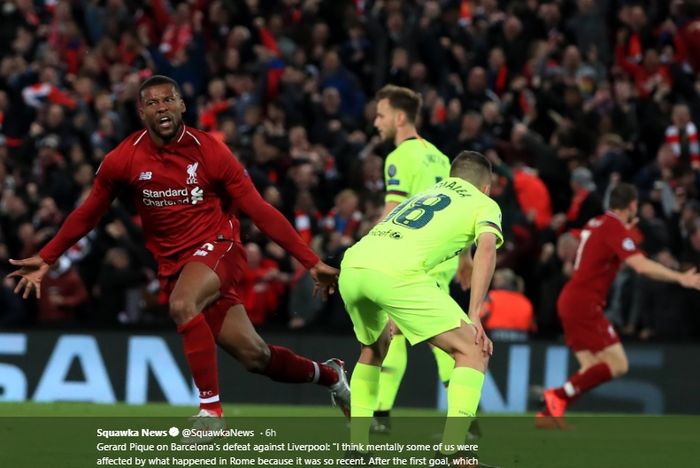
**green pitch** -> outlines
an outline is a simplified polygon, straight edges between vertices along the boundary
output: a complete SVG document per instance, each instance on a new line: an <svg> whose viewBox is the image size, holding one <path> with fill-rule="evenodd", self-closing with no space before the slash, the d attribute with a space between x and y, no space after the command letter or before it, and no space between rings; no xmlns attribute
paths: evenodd
<svg viewBox="0 0 700 468"><path fill-rule="evenodd" d="M160 466L235 466L246 460L253 462L248 466L314 466L308 461L315 460L322 466L340 466L343 450L339 444L347 441L347 424L336 409L328 406L225 405L228 427L252 431L253 437L231 436L214 440L214 445L205 445L194 451L183 451L170 445L180 443L180 437L141 437L101 437L97 431L102 430L190 428L188 417L195 413L195 408L152 404L141 406L120 405L0 403L0 467L38 467L75 468L105 466L103 458L121 459L128 466L154 466L157 458ZM481 460L505 468L597 468L700 467L699 416L649 417L608 414L604 415L572 415L567 419L573 427L567 431L538 430L534 428L532 416L485 416L479 419L483 437L471 443L478 443ZM363 466L435 466L432 447L439 442L443 416L434 410L404 409L395 411L394 429L391 435L373 437L372 442L378 445L374 453L390 463ZM144 447L127 445L125 450L97 450L98 443L117 444L140 444ZM225 443L252 443L249 450L227 451ZM302 448L289 444L329 444L330 450ZM147 444L165 443L167 450L144 450ZM409 444L413 444L413 453L408 450Z"/></svg>

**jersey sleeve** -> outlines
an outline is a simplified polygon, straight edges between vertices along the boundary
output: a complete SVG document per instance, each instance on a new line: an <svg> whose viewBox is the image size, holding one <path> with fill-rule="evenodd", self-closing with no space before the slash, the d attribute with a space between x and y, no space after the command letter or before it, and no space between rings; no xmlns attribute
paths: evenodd
<svg viewBox="0 0 700 468"><path fill-rule="evenodd" d="M119 187L126 179L126 172L123 162L123 157L119 154L117 149L107 155L98 169L90 192L82 204L68 216L55 236L38 254L46 263L53 264L67 250L94 228L109 207Z"/></svg>
<svg viewBox="0 0 700 468"><path fill-rule="evenodd" d="M475 227L475 240L478 240L479 236L483 233L489 232L495 234L497 238L497 248L503 245L504 239L501 226L502 216L500 208L496 202L490 200L492 203L485 204L478 212Z"/></svg>
<svg viewBox="0 0 700 468"><path fill-rule="evenodd" d="M258 228L271 239L280 245L300 262L307 270L321 261L318 257L301 238L289 222L282 214L263 199L253 184L247 172L227 147L219 143L215 149L215 173L221 180L227 192L234 202L235 206L248 215Z"/></svg>
<svg viewBox="0 0 700 468"><path fill-rule="evenodd" d="M413 195L411 188L413 180L412 168L408 162L406 162L406 157L399 165L397 153L395 149L386 159L384 168L385 186L386 188L385 203L392 202L400 203Z"/></svg>
<svg viewBox="0 0 700 468"><path fill-rule="evenodd" d="M604 236L605 242L610 249L614 251L615 255L622 261L635 254L640 252L634 240L631 232L621 225L617 223L613 224L609 223L610 229L607 228Z"/></svg>

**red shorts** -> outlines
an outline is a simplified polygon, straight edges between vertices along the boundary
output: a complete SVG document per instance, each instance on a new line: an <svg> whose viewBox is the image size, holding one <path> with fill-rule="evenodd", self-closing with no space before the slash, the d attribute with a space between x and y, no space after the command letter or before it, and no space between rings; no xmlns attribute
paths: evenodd
<svg viewBox="0 0 700 468"><path fill-rule="evenodd" d="M603 314L603 305L599 300L588 295L565 290L559 296L557 304L558 313L563 327L566 343L573 351L589 351L595 353L620 341L612 325Z"/></svg>
<svg viewBox="0 0 700 468"><path fill-rule="evenodd" d="M213 270L218 276L220 281L220 297L202 311L215 337L219 334L227 312L230 308L243 302L237 293L237 289L247 266L247 260L245 251L241 243L226 241L213 241L205 244L194 250L191 254L184 257L179 266L178 272L187 264L193 262L203 263ZM180 274L159 277L161 291L159 299L162 303L167 303Z"/></svg>

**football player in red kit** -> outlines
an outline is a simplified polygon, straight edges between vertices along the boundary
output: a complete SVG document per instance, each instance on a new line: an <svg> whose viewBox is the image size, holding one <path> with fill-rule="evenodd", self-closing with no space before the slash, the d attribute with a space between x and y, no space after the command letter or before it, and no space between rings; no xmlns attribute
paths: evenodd
<svg viewBox="0 0 700 468"><path fill-rule="evenodd" d="M216 343L252 372L260 373L280 382L297 383L313 382L329 388L334 400L345 412L349 411L349 390L342 362L334 358L320 364L298 355L286 348L266 344L253 328L239 297L238 284L246 267L246 256L239 237L239 220L231 213L244 212L267 235L293 255L310 273L319 288L326 292L335 286L338 270L324 264L302 240L283 215L263 200L254 187L247 172L225 145L206 133L186 126L182 119L185 106L177 83L166 76L153 76L142 83L139 90L138 113L146 129L129 136L107 155L98 170L91 192L82 205L70 214L55 237L35 257L10 262L20 268L9 275L20 278L15 290L26 298L33 291L39 296L42 277L63 252L94 228L120 189L126 189L133 200L141 217L146 245L158 262L161 288L169 297L169 313L181 335L188 364L199 392L201 416L215 425L223 413L219 397Z"/></svg>
<svg viewBox="0 0 700 468"><path fill-rule="evenodd" d="M693 269L683 273L672 270L648 258L639 251L629 231L637 212L637 191L634 186L622 183L613 189L610 196L609 209L604 215L590 220L581 232L581 238L572 276L560 294L557 306L564 332L567 346L573 350L581 368L561 387L544 390L545 409L537 414L536 422L539 427L566 427L563 418L567 406L584 393L605 382L626 373L628 369L628 361L623 347L613 327L603 313L608 292L621 264L624 263L638 273L658 281L675 282L686 288L700 289L700 275Z"/></svg>

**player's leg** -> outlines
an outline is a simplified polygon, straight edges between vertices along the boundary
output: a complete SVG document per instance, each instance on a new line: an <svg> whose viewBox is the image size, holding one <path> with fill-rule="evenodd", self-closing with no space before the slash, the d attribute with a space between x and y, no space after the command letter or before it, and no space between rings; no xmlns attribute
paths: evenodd
<svg viewBox="0 0 700 468"><path fill-rule="evenodd" d="M566 338L567 345L573 350L580 365L579 371L572 375L562 386L545 390L543 394L545 409L539 416L551 416L562 419L568 406L579 398L584 393L626 372L628 366L625 352L612 326L602 313L602 308L595 304L587 304L583 301L575 309L570 311L568 306L564 307L565 314L560 313ZM556 424L562 427L561 420ZM549 427L545 423L542 427Z"/></svg>
<svg viewBox="0 0 700 468"><path fill-rule="evenodd" d="M452 356L456 362L448 390L448 420L445 427L444 440L452 445L464 443L471 417L475 415L480 397L488 356L483 353L481 347L474 342L475 332L460 306L444 291L438 288L433 278L426 275L414 275L401 280L395 280L391 287L384 290L379 301L412 345L428 340Z"/></svg>
<svg viewBox="0 0 700 468"><path fill-rule="evenodd" d="M215 305L205 312L211 327L216 330L217 342L225 351L240 362L250 372L264 375L277 382L290 383L314 383L329 388L334 396L337 403L345 413L349 412L349 390L342 361L332 359L323 363L317 362L300 355L285 347L267 344L259 335L252 324L242 304L230 305L237 300L226 300L220 305ZM218 318L223 312L223 319Z"/></svg>
<svg viewBox="0 0 700 468"><path fill-rule="evenodd" d="M607 364L608 367L611 374L611 378L618 378L626 374L629 369L629 364L627 356L622 343L616 343L604 348L601 352L596 353L596 357L599 362Z"/></svg>
<svg viewBox="0 0 700 468"><path fill-rule="evenodd" d="M407 364L407 350L406 339L400 329L390 322L390 340L387 352L381 367L381 372L379 380L379 385L377 407L374 413L374 420L372 424L372 432L381 433L387 433L390 429L390 412L393 408L397 394L405 372Z"/></svg>
<svg viewBox="0 0 700 468"><path fill-rule="evenodd" d="M574 353L580 365L579 371L570 377L564 385L554 390L555 394L566 401L567 405L578 399L581 395L598 386L614 378L624 375L628 369L628 362L626 354L621 343L615 343L598 352L582 351Z"/></svg>
<svg viewBox="0 0 700 468"><path fill-rule="evenodd" d="M387 316L376 302L369 298L386 288L391 288L382 274L368 270L360 270L352 268L345 268L341 272L339 279L339 289L349 316L353 324L355 334L361 345L360 355L353 371L350 384L352 396L351 403L351 442L361 444L368 443L371 418L377 405L379 383L382 363L386 355L390 337Z"/></svg>
<svg viewBox="0 0 700 468"><path fill-rule="evenodd" d="M489 357L483 350L481 343L475 343L475 328L463 321L458 328L439 334L430 341L455 359L455 365L447 391L448 405L448 415L443 436L443 447L455 446L464 443L471 422L476 415ZM445 453L454 452L456 448L452 450L446 448Z"/></svg>
<svg viewBox="0 0 700 468"><path fill-rule="evenodd" d="M434 278L439 288L448 295L450 294L450 285L454 278L458 263L458 259L454 258L439 266L435 271L430 271L430 276ZM447 389L452 372L455 366L455 362L451 355L445 352L436 346L430 345L433 354L435 359L440 380Z"/></svg>
<svg viewBox="0 0 700 468"><path fill-rule="evenodd" d="M445 388L448 388L451 375L455 367L455 361L450 355L442 350L438 347L431 345L430 347L435 359L437 367L439 379L443 384Z"/></svg>
<svg viewBox="0 0 700 468"><path fill-rule="evenodd" d="M387 353L390 339L389 327L388 324L375 341L367 345L361 344L360 356L352 374L350 384L352 397L351 404L352 421L350 442L366 445L369 441L369 434L374 422L373 417L379 396L379 389L381 376L382 363ZM378 308L376 313L381 313Z"/></svg>
<svg viewBox="0 0 700 468"><path fill-rule="evenodd" d="M182 338L185 355L196 386L199 390L200 408L216 414L221 415L216 354L216 346L214 337L204 317L200 312L219 296L220 283L219 278L213 270L203 263L193 262L185 265L180 274L169 297L169 312Z"/></svg>
<svg viewBox="0 0 700 468"><path fill-rule="evenodd" d="M407 365L407 349L406 338L398 327L391 320L391 340L386 358L383 363L380 378L378 407L374 414L374 419L372 425L372 431L376 433L387 433L391 431L390 413L393 408ZM454 365L454 359L448 354L436 347L431 345L431 350L435 358L440 379L447 387ZM449 295L449 285L454 277L457 264L455 260L454 265L442 266L428 275L433 278L440 289Z"/></svg>

